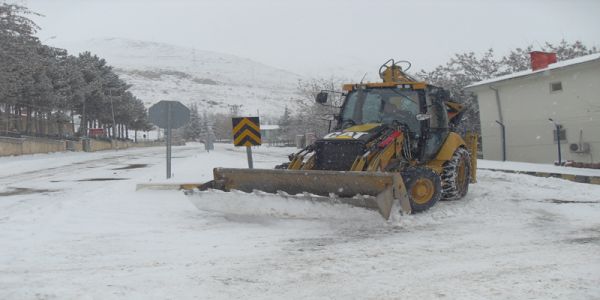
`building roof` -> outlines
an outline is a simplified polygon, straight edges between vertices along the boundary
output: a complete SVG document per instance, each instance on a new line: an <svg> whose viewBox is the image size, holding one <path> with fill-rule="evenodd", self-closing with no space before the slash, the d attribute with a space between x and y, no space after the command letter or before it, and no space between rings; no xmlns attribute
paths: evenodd
<svg viewBox="0 0 600 300"><path fill-rule="evenodd" d="M261 124L260 127L261 130L276 130L280 128L279 125L273 124L275 125L267 124Z"/></svg>
<svg viewBox="0 0 600 300"><path fill-rule="evenodd" d="M583 56L568 60L560 61L556 63L551 64L546 68L534 71L530 69L489 79L477 82L467 86L464 88L466 89L489 84L497 82L502 81L513 79L521 77L526 77L535 74L544 72L550 70L558 69L578 64L580 64L596 60L600 60L600 53L596 53L584 56Z"/></svg>

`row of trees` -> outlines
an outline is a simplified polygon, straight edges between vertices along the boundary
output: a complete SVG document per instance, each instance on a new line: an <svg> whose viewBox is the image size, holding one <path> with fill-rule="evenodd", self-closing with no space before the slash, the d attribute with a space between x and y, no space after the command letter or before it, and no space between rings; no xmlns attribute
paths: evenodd
<svg viewBox="0 0 600 300"><path fill-rule="evenodd" d="M88 128L104 128L111 132L113 138L128 138L127 129L147 131L151 129L143 102L127 90L131 87L121 80L105 60L87 51L76 56L69 55L66 50L44 45L35 35L39 28L29 17L37 14L22 6L4 3L0 5L0 73L0 111L2 115L0 126L4 131L28 134L55 135L64 136L68 135L69 129L73 130L74 116L79 115L81 119L78 134L85 135Z"/></svg>
<svg viewBox="0 0 600 300"><path fill-rule="evenodd" d="M476 82L520 71L530 69L530 52L536 50L556 53L559 61L570 59L598 52L597 47L588 47L580 41L570 42L563 40L557 44L546 43L538 48L531 45L524 48L517 48L512 50L505 56L497 57L492 48L480 55L473 52L460 53L456 54L445 64L438 66L430 71L422 70L412 75L433 85L445 88L449 91L453 100L465 104L468 109L458 130L472 130L480 133L479 107L475 97L463 88ZM312 131L321 137L327 130L332 116L338 113L337 109L331 106L324 106L316 104L314 100L317 93L323 90L327 90L341 92L342 83L350 83L335 77L324 79L313 79L299 82L297 89L300 95L296 101L298 109L291 113L287 109L279 120L279 124L287 138L292 138L296 134L303 134ZM341 97L336 93L331 93L334 99L333 106L341 106Z"/></svg>
<svg viewBox="0 0 600 300"><path fill-rule="evenodd" d="M196 103L189 104L190 112L190 120L187 125L181 128L181 133L184 139L191 141L204 141L209 138L213 140L229 140L232 136L232 118L241 116L243 113L241 110L241 105L229 105L229 113L217 113L204 111L202 115L199 113L199 109Z"/></svg>

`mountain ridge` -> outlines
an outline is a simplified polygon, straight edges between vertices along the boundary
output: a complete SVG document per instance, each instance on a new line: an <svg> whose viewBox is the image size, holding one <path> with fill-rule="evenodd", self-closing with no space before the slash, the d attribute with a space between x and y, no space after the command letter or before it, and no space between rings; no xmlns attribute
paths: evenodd
<svg viewBox="0 0 600 300"><path fill-rule="evenodd" d="M198 103L200 111L215 112L228 112L232 106L240 106L242 113L259 113L274 116L281 115L286 107L293 106L298 96L296 88L301 76L292 72L270 66L250 59L229 54L183 47L164 43L111 37L92 39L69 44L67 50L73 53L88 51L105 59L120 77L132 86L130 90L148 106L165 99L178 100L185 104Z"/></svg>

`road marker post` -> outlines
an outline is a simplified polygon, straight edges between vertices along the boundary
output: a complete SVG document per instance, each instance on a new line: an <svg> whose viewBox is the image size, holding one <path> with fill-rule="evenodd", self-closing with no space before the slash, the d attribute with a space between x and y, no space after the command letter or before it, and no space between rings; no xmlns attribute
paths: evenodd
<svg viewBox="0 0 600 300"><path fill-rule="evenodd" d="M245 146L246 150L248 163L248 166L251 170L253 167L252 146L261 145L260 121L258 117L233 117L232 120L232 130L233 140L234 146Z"/></svg>

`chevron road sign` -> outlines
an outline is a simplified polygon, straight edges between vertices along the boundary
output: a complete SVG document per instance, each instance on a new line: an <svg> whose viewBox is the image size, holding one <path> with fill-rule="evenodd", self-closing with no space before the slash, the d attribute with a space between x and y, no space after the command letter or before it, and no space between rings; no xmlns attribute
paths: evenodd
<svg viewBox="0 0 600 300"><path fill-rule="evenodd" d="M240 117L238 118L232 118L233 132L233 138L235 146L250 146L261 145L261 139L259 117Z"/></svg>
<svg viewBox="0 0 600 300"><path fill-rule="evenodd" d="M251 146L256 145L261 145L261 141L260 126L259 117L236 117L238 118L232 118L233 131L232 129L234 145L237 146L246 146L247 157L249 169L253 168L252 150Z"/></svg>

